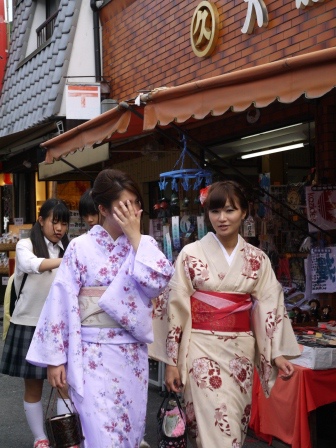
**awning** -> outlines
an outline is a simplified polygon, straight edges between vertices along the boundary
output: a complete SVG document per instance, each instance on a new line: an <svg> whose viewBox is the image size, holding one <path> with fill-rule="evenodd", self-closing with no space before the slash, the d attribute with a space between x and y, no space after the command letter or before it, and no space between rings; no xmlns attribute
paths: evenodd
<svg viewBox="0 0 336 448"><path fill-rule="evenodd" d="M93 147L95 145L113 140L126 139L141 134L143 126L142 119L137 117L128 110L118 107L112 109L50 140L40 145L47 150L45 161L47 163L52 163L54 159L58 160L63 156L81 149Z"/></svg>
<svg viewBox="0 0 336 448"><path fill-rule="evenodd" d="M303 55L291 57L270 63L229 73L222 75L181 85L176 87L157 89L147 94L140 95L141 100L146 106L133 107L144 116L144 120L121 105L93 119L42 144L47 151L46 158L47 163L80 149L102 143L134 137L153 130L157 125L166 126L173 122L183 123L190 119L200 120L210 115L217 116L224 114L229 109L237 112L244 111L253 104L256 108L264 108L276 100L283 103L292 103L303 95L310 99L321 97L332 89L336 84L336 47Z"/></svg>
<svg viewBox="0 0 336 448"><path fill-rule="evenodd" d="M39 180L47 180L52 179L56 176L70 172L74 170L73 166L80 169L105 161L109 159L109 147L108 142L104 144L96 147L95 148L89 147L84 148L66 156L60 158L52 163L47 163L45 162L39 163L38 170L38 176ZM63 162L64 157L67 163Z"/></svg>
<svg viewBox="0 0 336 448"><path fill-rule="evenodd" d="M267 106L276 100L282 103L291 103L298 99L303 94L310 99L321 97L333 88L336 84L336 47L303 55L288 58L262 65L237 71L171 88L154 90L150 93L141 96L141 100L147 103L144 110L144 130L153 130L156 125L165 126L172 122L183 123L190 118L203 119L209 114L216 116L222 115L229 109L236 112L244 111L253 104L259 109Z"/></svg>

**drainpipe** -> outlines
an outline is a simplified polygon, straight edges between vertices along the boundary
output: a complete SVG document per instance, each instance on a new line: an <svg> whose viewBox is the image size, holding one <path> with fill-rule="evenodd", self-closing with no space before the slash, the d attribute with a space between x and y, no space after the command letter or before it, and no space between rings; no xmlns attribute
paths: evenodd
<svg viewBox="0 0 336 448"><path fill-rule="evenodd" d="M93 12L93 23L94 41L95 63L95 70L96 82L101 82L101 70L100 49L100 45L99 22L99 8L97 7L96 0L90 0L90 6Z"/></svg>

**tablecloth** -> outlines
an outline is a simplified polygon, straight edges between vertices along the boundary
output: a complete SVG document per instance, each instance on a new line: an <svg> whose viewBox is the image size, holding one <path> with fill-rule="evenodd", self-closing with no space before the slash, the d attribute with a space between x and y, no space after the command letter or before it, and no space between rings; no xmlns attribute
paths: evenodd
<svg viewBox="0 0 336 448"><path fill-rule="evenodd" d="M254 376L252 407L252 411L250 423L250 428L259 436L271 444L273 436L295 448L312 448L310 437L310 432L308 414L319 407L336 401L336 369L322 370L314 370L295 365L295 371L293 377L287 381L277 378L270 397L266 398L263 393L257 373Z"/></svg>

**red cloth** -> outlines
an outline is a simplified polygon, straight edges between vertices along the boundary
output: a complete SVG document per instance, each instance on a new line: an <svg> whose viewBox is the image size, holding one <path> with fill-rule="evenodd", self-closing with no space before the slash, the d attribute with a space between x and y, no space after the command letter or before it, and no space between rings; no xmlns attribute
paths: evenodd
<svg viewBox="0 0 336 448"><path fill-rule="evenodd" d="M250 427L256 435L266 440L270 445L273 436L288 444L293 448L311 448L310 432L308 418L308 413L323 405L329 404L336 401L336 369L322 370L314 370L295 365L295 372L292 378L288 381L284 381L279 378L276 381L269 398L265 398L260 383L257 373L255 373L254 378L252 408Z"/></svg>

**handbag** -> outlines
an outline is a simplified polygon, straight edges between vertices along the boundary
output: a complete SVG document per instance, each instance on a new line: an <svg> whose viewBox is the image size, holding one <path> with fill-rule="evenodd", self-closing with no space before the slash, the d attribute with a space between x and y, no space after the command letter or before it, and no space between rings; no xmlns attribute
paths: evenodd
<svg viewBox="0 0 336 448"><path fill-rule="evenodd" d="M158 430L158 448L187 448L187 439L186 416L182 408L178 395L175 392L171 391L166 393L165 396L161 404L157 414Z"/></svg>
<svg viewBox="0 0 336 448"><path fill-rule="evenodd" d="M69 414L57 415L48 417L48 413L53 393L55 388L52 388L51 391L47 408L45 422L46 430L49 441L49 445L53 448L63 448L72 447L81 443L84 438L80 418L78 412L71 411L59 390L57 389L58 394L63 400L69 411ZM57 395L55 392L53 403L51 407L51 414L53 411ZM73 403L71 402L73 407L75 408Z"/></svg>

